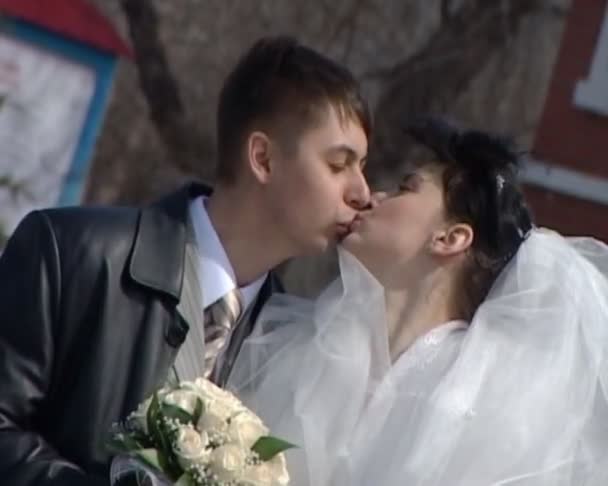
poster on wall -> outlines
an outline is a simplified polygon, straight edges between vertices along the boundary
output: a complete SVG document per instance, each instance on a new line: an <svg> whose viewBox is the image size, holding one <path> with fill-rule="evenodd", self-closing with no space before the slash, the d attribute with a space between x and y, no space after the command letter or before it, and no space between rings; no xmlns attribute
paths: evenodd
<svg viewBox="0 0 608 486"><path fill-rule="evenodd" d="M65 176L71 165L95 90L95 72L91 67L79 64L56 53L0 33L0 248L22 218L33 209L55 205L61 192Z"/></svg>

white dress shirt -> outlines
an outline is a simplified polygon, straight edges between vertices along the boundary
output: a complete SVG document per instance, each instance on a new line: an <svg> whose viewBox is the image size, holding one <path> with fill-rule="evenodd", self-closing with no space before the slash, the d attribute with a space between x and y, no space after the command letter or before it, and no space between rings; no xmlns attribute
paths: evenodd
<svg viewBox="0 0 608 486"><path fill-rule="evenodd" d="M202 196L192 200L190 204L190 217L193 225L200 266L199 270L201 294L200 299L201 305L205 310L216 301L237 287L235 273L217 233L213 226L205 207L206 198ZM191 327L184 342L178 352L175 363L175 370L180 380L191 380L202 374L204 354L204 334L203 323L199 322L196 328ZM253 303L267 276L267 273L247 286L238 288L242 295L242 304L243 313ZM230 342L230 335L227 342Z"/></svg>
<svg viewBox="0 0 608 486"><path fill-rule="evenodd" d="M200 274L202 278L201 286L202 290L202 304L205 309L210 305L237 287L235 273L217 233L214 228L205 207L205 198L201 196L191 201L190 208L190 215L193 223L197 247L199 252L201 265ZM243 312L254 301L267 276L263 276L245 287L239 288L243 298Z"/></svg>

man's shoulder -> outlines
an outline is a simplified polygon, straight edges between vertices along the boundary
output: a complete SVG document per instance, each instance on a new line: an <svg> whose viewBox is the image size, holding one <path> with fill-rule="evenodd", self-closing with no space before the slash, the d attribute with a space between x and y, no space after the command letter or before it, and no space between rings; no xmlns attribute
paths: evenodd
<svg viewBox="0 0 608 486"><path fill-rule="evenodd" d="M135 207L103 206L75 206L71 207L49 208L36 211L51 227L55 232L59 231L63 232L74 233L91 232L103 234L114 229L124 229L133 228L136 226L140 209Z"/></svg>
<svg viewBox="0 0 608 486"><path fill-rule="evenodd" d="M36 226L41 229L40 235L48 235L44 239L54 243L62 254L62 249L76 251L80 248L88 248L87 252L95 249L103 252L114 248L125 247L125 251L131 247L137 230L137 226L140 210L134 207L119 207L105 206L93 207L72 207L50 208L33 211L24 219L24 223L29 220L34 221Z"/></svg>

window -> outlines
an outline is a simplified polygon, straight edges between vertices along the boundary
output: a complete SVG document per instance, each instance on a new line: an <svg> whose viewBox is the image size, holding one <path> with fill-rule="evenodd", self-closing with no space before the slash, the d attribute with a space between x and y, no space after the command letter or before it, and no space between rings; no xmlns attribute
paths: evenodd
<svg viewBox="0 0 608 486"><path fill-rule="evenodd" d="M577 107L603 115L608 116L608 6L605 13L598 42L596 46L588 79L579 81L576 86L574 94L574 102Z"/></svg>

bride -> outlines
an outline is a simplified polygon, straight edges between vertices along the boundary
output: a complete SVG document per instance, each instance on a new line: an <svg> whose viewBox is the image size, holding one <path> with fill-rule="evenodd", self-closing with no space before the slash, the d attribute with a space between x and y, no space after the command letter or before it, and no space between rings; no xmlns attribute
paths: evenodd
<svg viewBox="0 0 608 486"><path fill-rule="evenodd" d="M416 157L394 193L377 195L371 208L361 213L339 252L341 276L313 302L285 296L275 298L261 316L257 332L245 343L228 385L267 422L273 433L300 445L287 453L293 484L321 486L464 485L608 485L608 248L596 240L564 238L553 232L534 228L515 175L522 156L502 139L482 132L461 130L440 119L423 118L407 128L405 136L417 143Z"/></svg>

